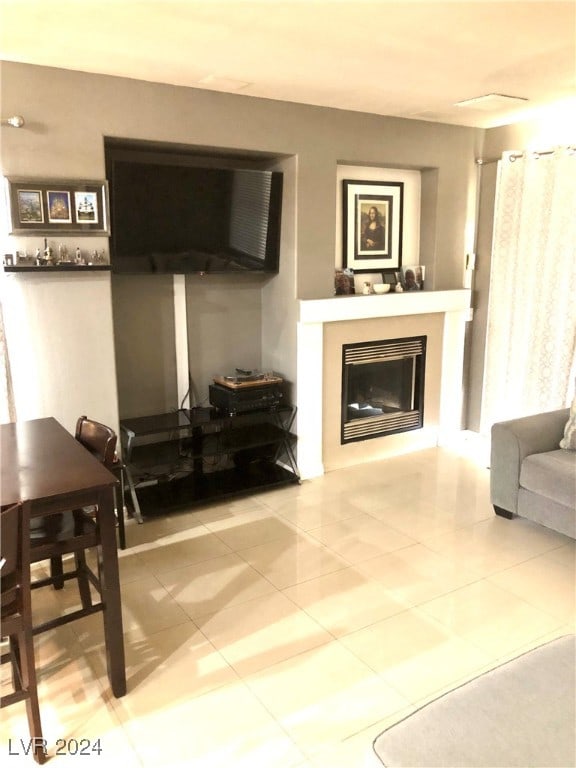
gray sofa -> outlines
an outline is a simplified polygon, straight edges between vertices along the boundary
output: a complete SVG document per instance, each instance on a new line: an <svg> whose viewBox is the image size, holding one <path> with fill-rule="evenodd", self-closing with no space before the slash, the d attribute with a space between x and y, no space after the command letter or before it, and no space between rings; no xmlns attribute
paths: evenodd
<svg viewBox="0 0 576 768"><path fill-rule="evenodd" d="M563 449L559 447L569 415L569 408L493 424L492 430L490 478L491 498L496 514L509 518L518 515L576 539L576 451Z"/></svg>

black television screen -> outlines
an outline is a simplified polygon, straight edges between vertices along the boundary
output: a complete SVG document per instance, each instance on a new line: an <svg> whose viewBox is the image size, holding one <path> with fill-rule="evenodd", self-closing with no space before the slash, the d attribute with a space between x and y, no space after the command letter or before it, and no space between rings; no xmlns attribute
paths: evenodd
<svg viewBox="0 0 576 768"><path fill-rule="evenodd" d="M107 157L107 173L109 182L111 231L110 246L112 271L118 273L215 273L255 271L273 273L278 271L279 258L283 176L281 172L197 166L160 156L144 159L132 159L124 155Z"/></svg>

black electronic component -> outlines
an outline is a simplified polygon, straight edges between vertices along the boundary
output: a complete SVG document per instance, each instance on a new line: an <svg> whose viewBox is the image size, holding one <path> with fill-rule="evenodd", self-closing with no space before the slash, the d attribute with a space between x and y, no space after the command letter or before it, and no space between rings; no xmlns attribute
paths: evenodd
<svg viewBox="0 0 576 768"><path fill-rule="evenodd" d="M277 407L281 404L283 395L281 387L277 385L255 386L238 389L233 389L213 383L209 388L209 396L210 404L216 408L231 415L252 411Z"/></svg>

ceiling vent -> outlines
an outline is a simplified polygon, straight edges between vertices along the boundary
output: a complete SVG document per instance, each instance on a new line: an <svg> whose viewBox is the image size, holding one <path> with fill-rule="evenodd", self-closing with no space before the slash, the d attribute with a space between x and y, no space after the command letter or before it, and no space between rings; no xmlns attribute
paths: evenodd
<svg viewBox="0 0 576 768"><path fill-rule="evenodd" d="M521 105L526 103L529 99L525 98L492 93L485 95L465 100L456 103L455 106L464 107L486 111L493 111Z"/></svg>

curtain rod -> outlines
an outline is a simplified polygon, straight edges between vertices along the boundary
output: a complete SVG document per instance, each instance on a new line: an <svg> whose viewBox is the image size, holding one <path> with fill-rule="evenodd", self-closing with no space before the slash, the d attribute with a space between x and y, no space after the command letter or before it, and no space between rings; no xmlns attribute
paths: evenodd
<svg viewBox="0 0 576 768"><path fill-rule="evenodd" d="M533 151L533 150L509 154L508 159L511 163L518 159L529 157L535 157L537 158L541 156L554 154L559 148L557 149L553 149L541 151ZM503 158L500 157L498 158L488 158L490 159L477 158L474 162L478 165L483 165L497 162ZM562 148L568 151L568 153L572 154L576 152L576 145L569 145Z"/></svg>

